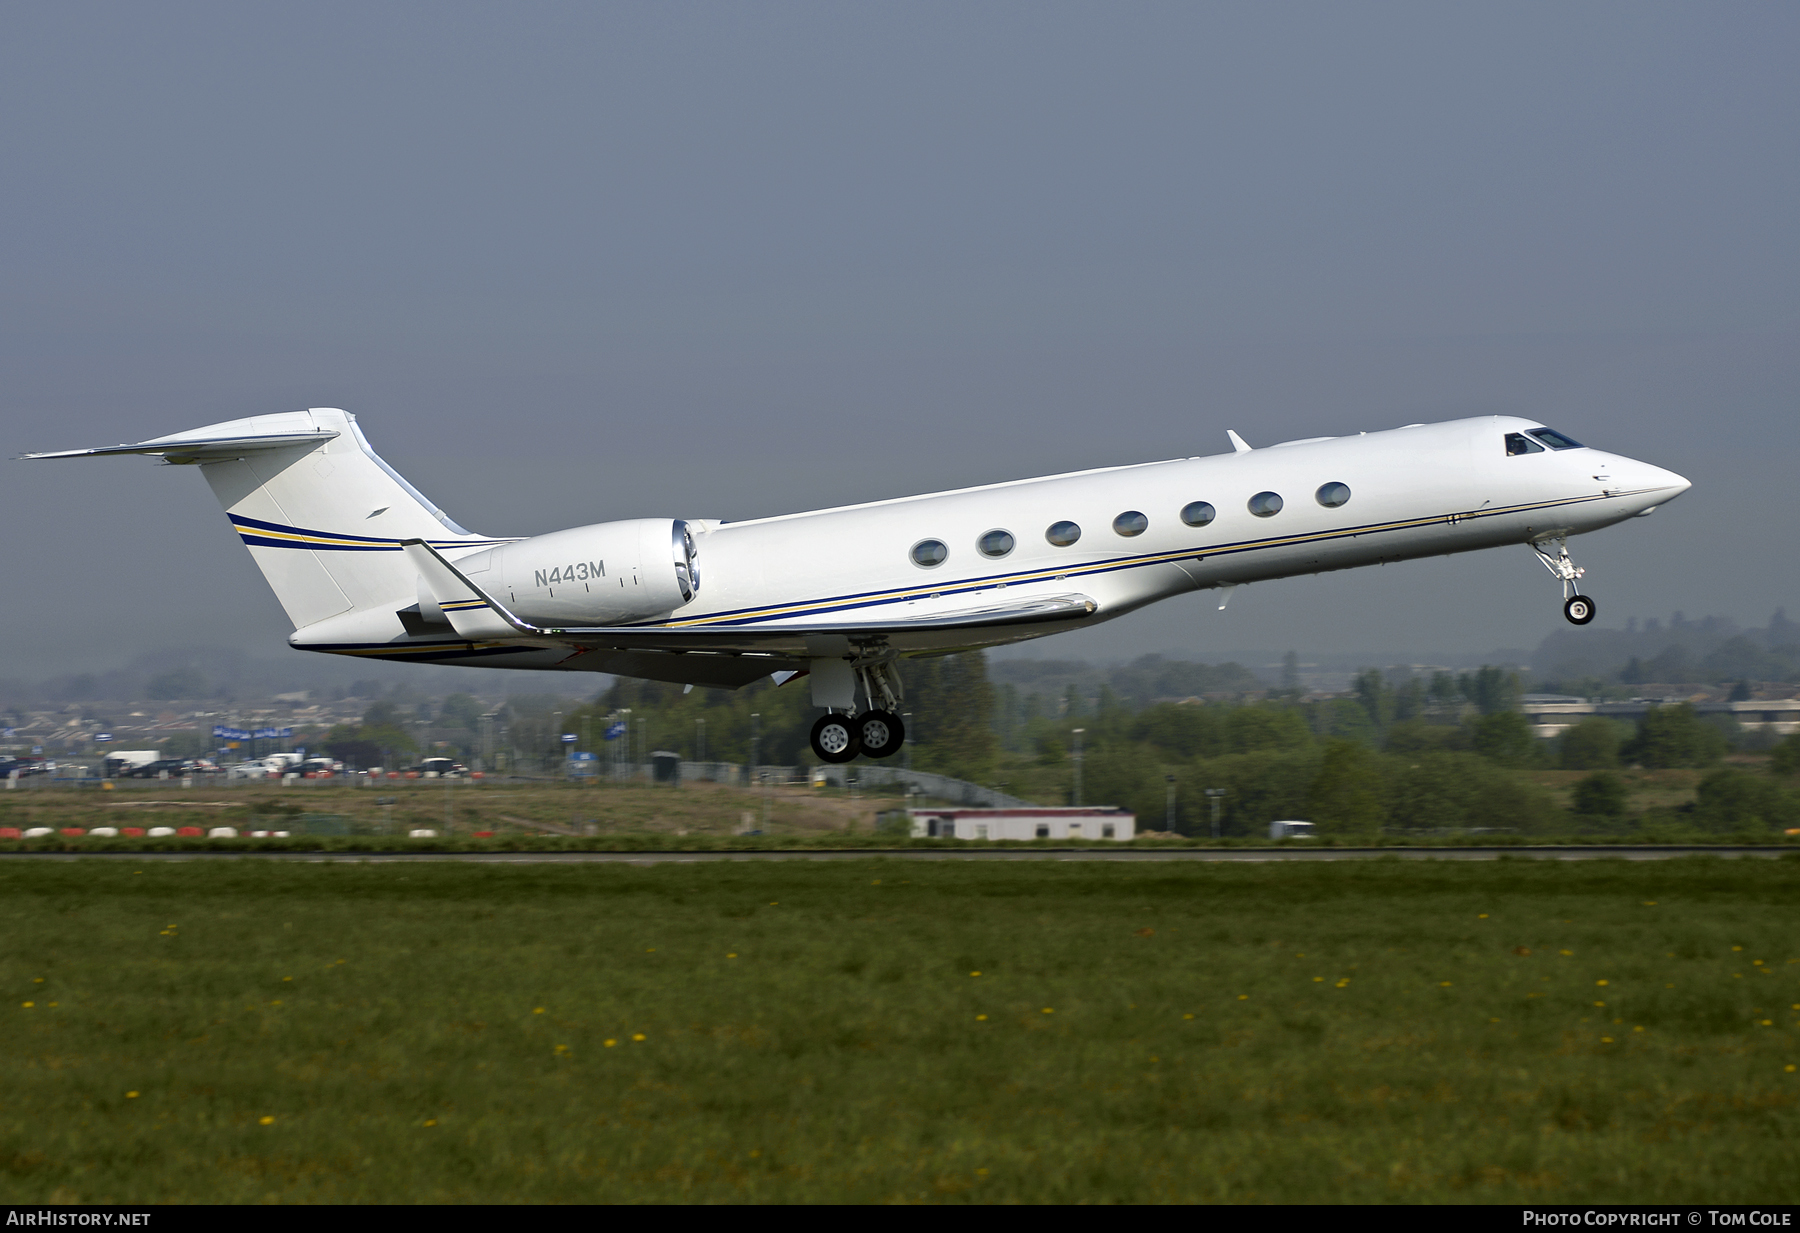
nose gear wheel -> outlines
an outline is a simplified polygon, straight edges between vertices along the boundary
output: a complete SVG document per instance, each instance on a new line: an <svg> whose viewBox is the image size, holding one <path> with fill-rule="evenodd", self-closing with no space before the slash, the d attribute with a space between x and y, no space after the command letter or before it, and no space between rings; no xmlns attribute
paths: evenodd
<svg viewBox="0 0 1800 1233"><path fill-rule="evenodd" d="M1591 597L1580 595L1575 595L1566 600L1563 607L1565 617L1574 625L1586 625L1594 619L1596 607Z"/></svg>

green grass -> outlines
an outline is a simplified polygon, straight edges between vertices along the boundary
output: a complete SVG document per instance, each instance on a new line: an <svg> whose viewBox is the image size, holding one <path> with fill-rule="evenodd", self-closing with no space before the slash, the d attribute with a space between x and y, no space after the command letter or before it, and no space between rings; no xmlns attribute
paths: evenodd
<svg viewBox="0 0 1800 1233"><path fill-rule="evenodd" d="M5 1033L0 1089L0 1202L845 1201L1796 1202L1793 1144L1800 1133L1800 861L1695 859L1660 862L1403 862L1237 865L867 861L551 866L69 862L0 865Z"/></svg>

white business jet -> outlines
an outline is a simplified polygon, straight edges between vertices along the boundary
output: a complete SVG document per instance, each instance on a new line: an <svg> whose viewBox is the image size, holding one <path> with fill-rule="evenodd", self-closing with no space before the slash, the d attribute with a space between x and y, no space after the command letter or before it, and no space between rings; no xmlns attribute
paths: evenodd
<svg viewBox="0 0 1800 1233"><path fill-rule="evenodd" d="M903 743L897 658L1005 644L1091 625L1180 593L1218 588L1223 608L1234 587L1249 582L1513 544L1528 545L1562 584L1566 618L1582 626L1596 614L1567 551L1567 538L1649 513L1691 486L1677 473L1588 447L1525 418L1485 417L1253 448L1231 431L1233 453L1107 468L747 521L656 518L601 523L527 538L488 538L465 531L373 453L354 417L338 409L314 409L225 422L140 443L24 456L39 459L139 454L200 468L294 624L292 647L349 656L501 668L590 671L725 688L810 673L813 704L826 710L812 731L813 750L828 762L893 755Z"/></svg>

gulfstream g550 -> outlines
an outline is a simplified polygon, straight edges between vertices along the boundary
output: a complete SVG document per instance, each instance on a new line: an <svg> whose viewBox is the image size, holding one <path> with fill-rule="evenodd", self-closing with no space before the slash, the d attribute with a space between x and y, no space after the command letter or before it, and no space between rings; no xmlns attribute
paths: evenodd
<svg viewBox="0 0 1800 1233"><path fill-rule="evenodd" d="M25 456L50 459L136 453L200 468L294 624L291 646L341 655L516 669L593 671L733 689L763 677L810 673L813 702L827 711L813 730L814 751L829 761L892 755L903 743L896 659L1036 638L1101 622L1171 595L1262 580L1512 544L1528 545L1562 584L1568 620L1585 625L1596 611L1567 552L1566 538L1645 514L1687 490L1689 481L1667 470L1591 448L1525 418L1485 417L1253 448L1231 432L1232 453L1108 468L747 521L662 517L595 524L527 538L487 538L462 529L375 455L351 414L315 409L231 421L134 444Z"/></svg>

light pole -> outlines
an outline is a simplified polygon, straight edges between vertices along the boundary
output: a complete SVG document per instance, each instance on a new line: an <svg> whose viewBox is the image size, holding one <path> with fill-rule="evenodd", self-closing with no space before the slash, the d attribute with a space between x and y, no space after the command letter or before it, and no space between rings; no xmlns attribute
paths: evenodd
<svg viewBox="0 0 1800 1233"><path fill-rule="evenodd" d="M1216 840L1221 837L1221 817L1222 799L1229 789L1223 788L1208 788L1203 790L1204 794L1209 800L1211 808L1211 828L1212 838Z"/></svg>
<svg viewBox="0 0 1800 1233"><path fill-rule="evenodd" d="M752 722L749 755L749 765L747 769L746 783L756 783L756 769L759 750L760 724L760 713L753 713L751 717Z"/></svg>
<svg viewBox="0 0 1800 1233"><path fill-rule="evenodd" d="M1083 755L1081 738L1085 728L1076 728L1072 730L1073 746L1073 794L1072 804L1077 807L1082 806L1082 779Z"/></svg>
<svg viewBox="0 0 1800 1233"><path fill-rule="evenodd" d="M1165 776L1167 788L1165 830L1170 833L1176 833L1177 801L1177 779L1172 773Z"/></svg>

